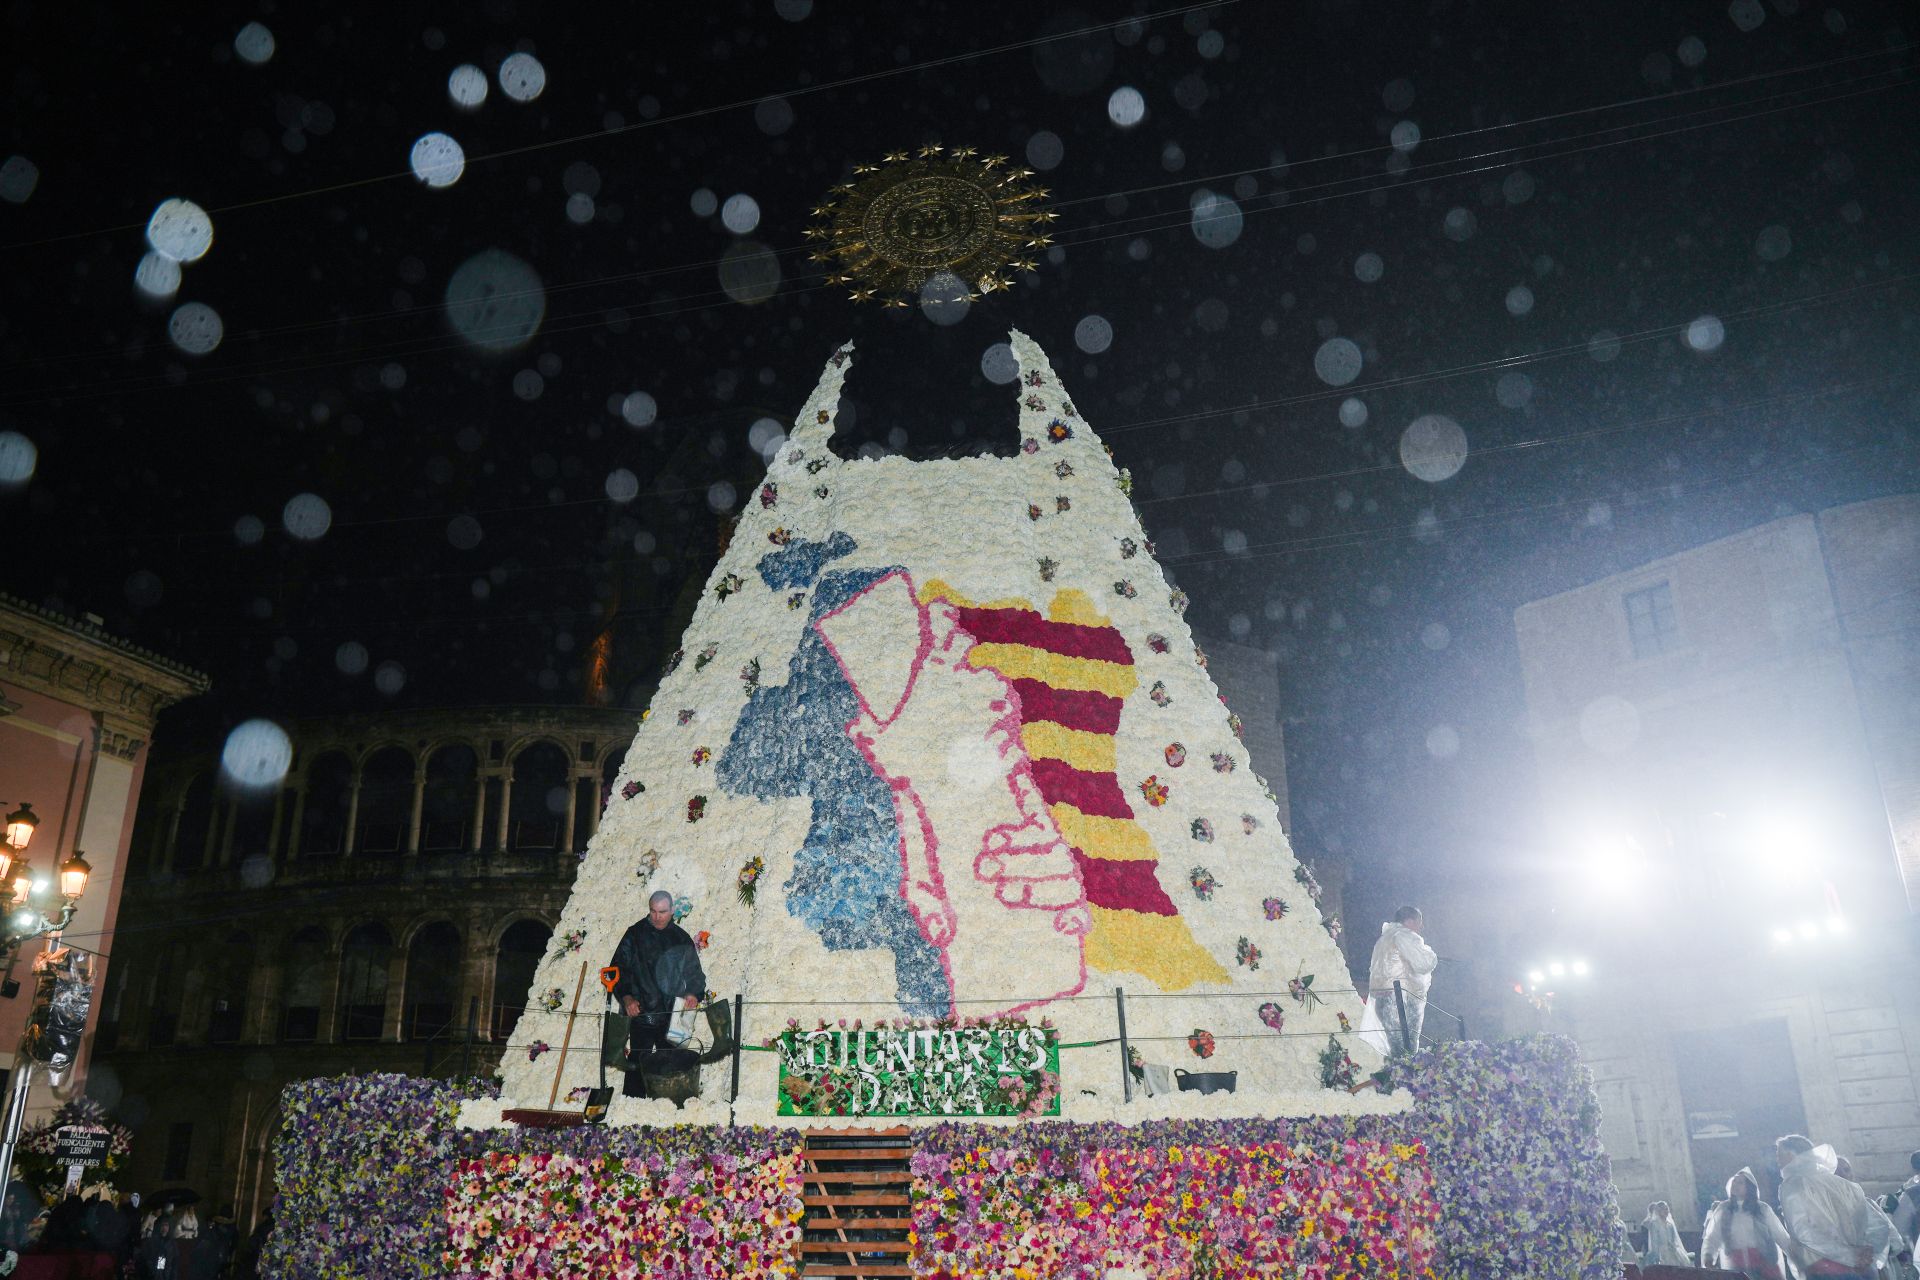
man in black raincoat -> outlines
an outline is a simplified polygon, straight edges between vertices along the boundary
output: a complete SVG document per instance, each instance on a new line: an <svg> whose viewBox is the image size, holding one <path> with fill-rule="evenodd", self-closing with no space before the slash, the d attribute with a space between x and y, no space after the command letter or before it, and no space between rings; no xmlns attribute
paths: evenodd
<svg viewBox="0 0 1920 1280"><path fill-rule="evenodd" d="M669 1018L676 1005L696 1008L707 986L693 939L672 920L674 901L671 894L663 891L651 895L648 917L632 925L623 936L611 963L620 971L612 993L630 1019L629 1056L636 1063L665 1047ZM624 1092L633 1097L645 1092L638 1071L629 1071Z"/></svg>

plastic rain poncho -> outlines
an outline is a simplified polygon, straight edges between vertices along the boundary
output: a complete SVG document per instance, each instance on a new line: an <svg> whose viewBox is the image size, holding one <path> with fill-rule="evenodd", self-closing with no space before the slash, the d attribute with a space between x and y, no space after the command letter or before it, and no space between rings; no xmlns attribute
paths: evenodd
<svg viewBox="0 0 1920 1280"><path fill-rule="evenodd" d="M1642 1224L1647 1236L1647 1244L1642 1256L1642 1266L1662 1265L1690 1267L1694 1264L1692 1256L1684 1247L1677 1227L1670 1216L1664 1218L1650 1212Z"/></svg>
<svg viewBox="0 0 1920 1280"><path fill-rule="evenodd" d="M1771 1206L1759 1198L1758 1181L1749 1169L1743 1169L1728 1180L1725 1200L1708 1213L1702 1243L1701 1266L1717 1266L1746 1273L1750 1280L1781 1280L1780 1252L1791 1244L1788 1232ZM1745 1177L1755 1210L1752 1214L1735 1207L1733 1184Z"/></svg>
<svg viewBox="0 0 1920 1280"><path fill-rule="evenodd" d="M1365 1022L1369 1024L1376 1019L1392 1050L1411 1051L1418 1049L1427 995L1439 957L1419 933L1398 922L1385 922L1372 953L1369 971L1369 1001ZM1396 979L1401 985L1401 1000L1396 1003L1393 986ZM1400 1004L1405 1004L1406 1028L1400 1026Z"/></svg>
<svg viewBox="0 0 1920 1280"><path fill-rule="evenodd" d="M1847 1267L1862 1276L1873 1271L1876 1259L1893 1248L1897 1237L1888 1218L1869 1203L1862 1187L1835 1174L1837 1159L1831 1147L1823 1145L1796 1157L1783 1167L1779 1197L1782 1217L1793 1242L1788 1255L1801 1271L1820 1261Z"/></svg>

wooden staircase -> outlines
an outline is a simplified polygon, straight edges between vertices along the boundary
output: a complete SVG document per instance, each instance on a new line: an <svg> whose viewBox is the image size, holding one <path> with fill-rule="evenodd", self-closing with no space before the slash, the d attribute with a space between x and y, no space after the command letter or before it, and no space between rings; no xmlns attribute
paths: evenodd
<svg viewBox="0 0 1920 1280"><path fill-rule="evenodd" d="M909 1257L911 1129L903 1126L891 1128L816 1129L807 1131L802 1151L803 1238L798 1247L802 1277L910 1277Z"/></svg>

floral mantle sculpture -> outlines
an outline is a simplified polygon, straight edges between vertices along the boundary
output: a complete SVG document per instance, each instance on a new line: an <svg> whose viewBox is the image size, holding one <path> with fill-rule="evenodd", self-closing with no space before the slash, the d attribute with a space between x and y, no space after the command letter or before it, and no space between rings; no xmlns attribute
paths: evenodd
<svg viewBox="0 0 1920 1280"><path fill-rule="evenodd" d="M572 992L582 958L602 963L657 889L693 905L682 926L712 939L701 960L712 990L744 999L742 1036L761 1044L790 1017L840 1019L1053 1018L1063 1047L1111 1041L1118 1031L1113 989L1124 993L1129 1033L1148 1043L1178 1043L1203 1022L1219 1035L1211 1068L1238 1073L1235 1094L1174 1093L1155 1107L1215 1115L1396 1111L1406 1100L1323 1090L1316 1052L1360 1006L1317 911L1270 918L1261 901L1299 869L1272 800L1247 762L1180 610L1186 599L1163 571L1097 429L1036 342L1015 331L1005 455L916 461L844 457L833 441L845 382L859 373L850 347L836 351L739 515L739 526L704 584L673 665L626 755L616 801L598 823L556 932L587 931L581 955L549 955L532 979L516 1042L565 1043L568 1009L539 1000L556 987ZM1063 1048L1055 1104L1067 1120L1112 1120L1140 1110L1093 1052ZM1319 973L1326 1005L1289 1006L1287 1035L1242 1035L1278 974ZM778 1055L745 1055L736 1118L777 1123L782 1105ZM504 1054L502 1094L515 1106L545 1106L560 1055ZM597 1055L573 1052L565 1060L560 1095L597 1082ZM732 1063L704 1067L701 1100L726 1101ZM616 1106L614 1124L669 1116ZM1020 1114L1046 1081L1022 1079ZM1367 1071L1378 1061L1357 1041L1349 1049Z"/></svg>
<svg viewBox="0 0 1920 1280"><path fill-rule="evenodd" d="M1164 1280L1209 1274L1234 1280L1269 1275L1360 1280L1614 1280L1620 1225L1590 1077L1567 1039L1452 1044L1395 1065L1396 1080L1416 1100L1413 1110L1391 1114L1110 1123L955 1121L920 1129L912 1162L915 1275L943 1280L984 1275L1105 1276L1112 1267ZM788 1252L800 1209L795 1171L801 1134L747 1126L597 1127L561 1131L460 1128L458 1108L484 1089L392 1075L305 1081L286 1090L275 1162L281 1188L264 1273L276 1280L421 1280L428 1277L769 1277L795 1274Z"/></svg>

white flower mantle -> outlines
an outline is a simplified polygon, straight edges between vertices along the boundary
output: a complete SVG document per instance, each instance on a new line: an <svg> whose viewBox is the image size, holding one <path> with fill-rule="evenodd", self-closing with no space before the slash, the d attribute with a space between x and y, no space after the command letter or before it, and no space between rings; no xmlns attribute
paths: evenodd
<svg viewBox="0 0 1920 1280"><path fill-rule="evenodd" d="M1053 1019L1063 1046L1115 1036L1115 987L1125 991L1128 1034L1144 1059L1194 1071L1237 1071L1237 1093L1184 1093L1123 1103L1118 1047L1062 1049L1063 1117L1077 1120L1402 1111L1407 1099L1321 1089L1317 1056L1336 1032L1365 1071L1378 1059L1337 1021L1361 1017L1344 961L1296 874L1296 860L1206 670L1114 468L1093 429L1076 413L1041 349L1015 330L1022 453L1010 458L840 460L827 447L850 352L836 352L711 576L683 642L685 657L665 679L634 742L531 992L573 986L582 958L601 965L657 888L691 903L683 927L712 938L703 958L712 989L746 996L745 1040L761 1044L793 1018L888 1020L910 1011L899 1002L894 950L886 946L830 950L817 929L788 909L788 886L816 818L805 794L762 797L722 786L722 761L754 689L777 690L813 622L811 594L821 579L771 585L759 570L763 556L830 543L820 571L904 570L818 629L843 669L864 671L860 691L887 690L873 714L882 721L902 687L918 691L866 750L875 771L908 774L931 841L965 823L985 797L1006 805L1007 737L947 740L939 726L974 723L987 677L920 680L941 661L938 609L925 666L914 665L910 594L938 581L971 604L1026 602L1043 614L1061 592L1079 592L1124 638L1137 678L1112 741L1112 771L1159 860L1154 875L1211 964L1206 979L1167 991L1146 976L1089 962L1074 996L1045 999L1074 986L1072 930L1085 927L1085 907L1002 910L963 857L944 871L951 918L915 898L898 918L920 921L919 946L961 921L941 955L964 1016L1041 999L1026 1015ZM513 1036L517 1046L543 1039L557 1050L530 1061L524 1047L509 1046L501 1063L508 1103L467 1104L460 1123L491 1128L504 1106L545 1105L568 1015L529 1008ZM702 1102L678 1112L665 1102L615 1099L611 1123L672 1123L723 1117L730 1063L705 1068ZM597 1082L598 992L589 985L559 1093ZM744 1054L738 1118L775 1124L775 1056ZM1295 972L1315 974L1325 1002L1308 1008L1283 994ZM752 856L766 859L752 907L738 900L739 870ZM1212 1032L1219 1049L1203 1063L1184 1042L1196 1027ZM1287 1035L1274 1035L1257 1014L1267 1000L1281 1005ZM1209 870L1218 888L1203 901L1188 880L1196 865ZM1151 776L1170 789L1164 805L1147 804L1138 787ZM1243 937L1261 952L1257 970L1236 961ZM1270 920L1261 902L1278 896L1291 908ZM840 870L815 850L809 875ZM562 938L584 929L582 952L567 953ZM1167 747L1178 742L1188 758L1170 767ZM1036 896L1065 892L1057 882L1034 889ZM949 838L942 852L975 847Z"/></svg>

